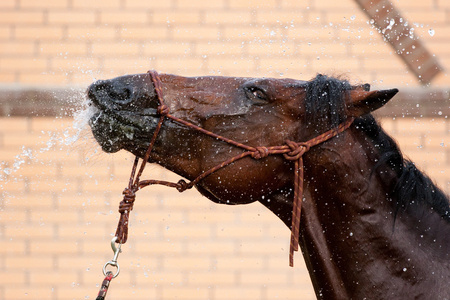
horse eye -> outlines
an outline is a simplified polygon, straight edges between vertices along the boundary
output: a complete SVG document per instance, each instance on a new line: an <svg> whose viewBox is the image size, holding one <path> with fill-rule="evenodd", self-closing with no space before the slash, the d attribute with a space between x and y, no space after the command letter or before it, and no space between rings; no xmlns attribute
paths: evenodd
<svg viewBox="0 0 450 300"><path fill-rule="evenodd" d="M261 90L257 89L255 90L254 91L253 89L252 94L255 96L260 99L264 99L265 97L264 91L263 93Z"/></svg>
<svg viewBox="0 0 450 300"><path fill-rule="evenodd" d="M249 98L253 99L251 100L262 101L267 101L267 97L266 93L262 90L256 87L249 87L247 90L248 95L249 93Z"/></svg>

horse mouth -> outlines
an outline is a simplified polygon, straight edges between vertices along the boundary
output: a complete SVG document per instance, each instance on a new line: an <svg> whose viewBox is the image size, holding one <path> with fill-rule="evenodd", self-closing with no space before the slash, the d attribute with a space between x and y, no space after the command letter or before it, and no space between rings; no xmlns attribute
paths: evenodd
<svg viewBox="0 0 450 300"><path fill-rule="evenodd" d="M126 146L129 141L133 140L134 132L134 127L124 124L119 121L112 115L99 110L100 111L95 112L89 120L89 125L96 140L104 151L108 153L114 153L122 149Z"/></svg>
<svg viewBox="0 0 450 300"><path fill-rule="evenodd" d="M158 118L156 108L147 108L139 110L132 110L118 107L117 100L110 97L104 94L94 93L92 87L89 87L87 93L88 105L92 107L92 114L88 122L94 137L105 152L110 153L115 153L122 149L133 150L137 148L136 145L141 144L139 140L147 139L146 137L154 131Z"/></svg>

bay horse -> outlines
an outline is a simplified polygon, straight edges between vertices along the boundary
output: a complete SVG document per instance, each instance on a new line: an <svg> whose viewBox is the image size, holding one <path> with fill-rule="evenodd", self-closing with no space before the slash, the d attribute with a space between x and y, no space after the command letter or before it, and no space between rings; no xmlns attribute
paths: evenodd
<svg viewBox="0 0 450 300"><path fill-rule="evenodd" d="M410 161L403 156L393 139L386 134L371 113L385 104L397 93L397 89L370 91L370 85L352 85L347 81L320 74L308 81L287 79L223 77L219 76L185 77L150 72L123 76L108 80L98 80L88 88L87 95L94 112L90 120L92 132L104 151L115 152L124 149L147 161L158 164L188 179L200 193L216 203L243 204L259 201L276 215L294 232L294 242L299 244L318 299L450 299L450 209L448 197ZM310 144L328 132L332 133L326 140ZM302 219L296 232L294 218ZM294 152L295 159L286 159L289 151Z"/></svg>

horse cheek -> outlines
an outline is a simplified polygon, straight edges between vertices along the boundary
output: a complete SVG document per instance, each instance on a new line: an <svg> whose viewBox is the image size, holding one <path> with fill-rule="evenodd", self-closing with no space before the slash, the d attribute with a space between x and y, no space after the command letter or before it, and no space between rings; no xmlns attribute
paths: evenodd
<svg viewBox="0 0 450 300"><path fill-rule="evenodd" d="M221 203L234 204L246 204L266 198L275 191L286 184L285 180L280 180L280 174L283 174L284 165L282 159L264 159L260 161L250 160L239 161L232 165L218 171L207 178L201 183L202 187L219 199ZM288 179L288 176L284 176L283 179Z"/></svg>

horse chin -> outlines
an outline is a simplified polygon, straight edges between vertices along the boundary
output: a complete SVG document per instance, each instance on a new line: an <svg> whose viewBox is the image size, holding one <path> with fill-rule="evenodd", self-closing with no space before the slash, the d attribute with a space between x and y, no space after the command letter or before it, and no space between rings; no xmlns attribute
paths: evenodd
<svg viewBox="0 0 450 300"><path fill-rule="evenodd" d="M102 148L102 150L108 153L115 153L124 148L132 141L136 131L136 128L133 126L122 122L114 115L99 111L92 116L89 121L89 124L92 130L94 136L96 140Z"/></svg>
<svg viewBox="0 0 450 300"><path fill-rule="evenodd" d="M116 127L112 121L112 119L106 117L102 112L99 112L93 115L89 121L90 126L93 134L96 140L102 148L102 150L108 153L113 153L118 151L122 148L119 142L119 136L117 132Z"/></svg>

